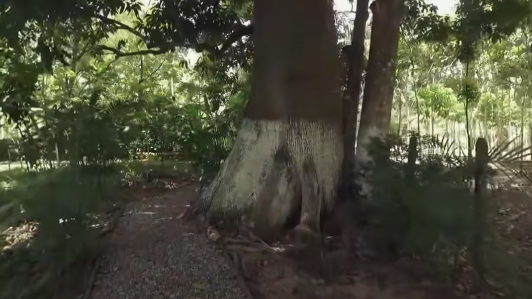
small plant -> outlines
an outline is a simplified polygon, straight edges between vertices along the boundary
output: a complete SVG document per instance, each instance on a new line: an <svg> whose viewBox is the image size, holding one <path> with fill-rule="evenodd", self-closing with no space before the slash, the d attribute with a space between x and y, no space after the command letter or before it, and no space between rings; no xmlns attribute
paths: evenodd
<svg viewBox="0 0 532 299"><path fill-rule="evenodd" d="M515 298L522 296L527 297L531 291L528 285L528 276L522 268L524 264L528 264L516 241L511 238L501 236L500 225L495 204L492 200L493 193L486 190L477 193L472 187L479 176L485 184L490 181L494 170L487 167L488 163L494 167L500 175L506 175L510 179L518 177L530 184L530 176L522 171L521 156L529 156L530 148L515 147L515 140L509 140L494 146L484 159L471 158L446 138L438 138L431 136L420 137L416 135L414 146L407 144L400 136L392 136L384 142L375 141L372 153L376 162L370 179L374 187L371 200L367 204L370 225L375 229L378 238L394 245L399 254L417 258L435 260L452 274L467 275L473 271L498 292ZM482 165L486 165L482 174L478 172L481 164L475 165L482 160ZM391 155L378 154L383 150L391 149ZM479 208L479 202L484 206Z"/></svg>
<svg viewBox="0 0 532 299"><path fill-rule="evenodd" d="M408 161L408 144L404 143L401 138L389 138L387 148L394 148L394 156L386 161L381 156L375 166L371 181L375 187L370 206L371 222L378 228L384 238L392 241L402 254L424 257L438 257L442 260L450 260L468 244L473 230L473 211L472 207L473 197L466 185L462 183L463 171L453 171L453 169L465 170L463 161L449 154L447 150L443 148L438 153L431 151L429 145L434 146L437 142L433 139L422 139L419 145L415 150L419 152L413 168L408 167L410 160L406 164L397 161Z"/></svg>

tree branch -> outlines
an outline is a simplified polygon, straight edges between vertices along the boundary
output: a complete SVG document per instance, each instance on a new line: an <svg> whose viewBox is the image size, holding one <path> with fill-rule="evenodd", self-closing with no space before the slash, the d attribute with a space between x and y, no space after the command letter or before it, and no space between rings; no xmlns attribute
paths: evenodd
<svg viewBox="0 0 532 299"><path fill-rule="evenodd" d="M95 18L99 19L99 20L108 25L114 26L117 30L124 30L129 32L140 38L143 42L144 41L146 40L144 35L132 27L121 22L101 15L95 15Z"/></svg>
<svg viewBox="0 0 532 299"><path fill-rule="evenodd" d="M208 43L198 43L191 46L199 53L206 51L216 56L220 56L232 46L236 42L243 37L246 36L252 35L254 31L254 24L246 25L240 24L238 28L230 34L226 40L219 46L214 46ZM118 49L103 45L98 45L99 49L107 51L112 53L119 57L153 54L154 55L162 54L168 52L172 48L169 44L164 47L159 47L159 49L150 49L132 52L123 52ZM116 20L100 15L93 16L106 24L112 26L118 30L124 30L129 32L136 36L147 45L147 38L140 32L134 28Z"/></svg>
<svg viewBox="0 0 532 299"><path fill-rule="evenodd" d="M111 47L103 45L99 45L98 48L105 51L108 51L114 54L117 58L129 56L142 55L146 55L150 54L155 55L166 53L168 51L165 49L153 49L141 50L133 52L123 52L118 49Z"/></svg>
<svg viewBox="0 0 532 299"><path fill-rule="evenodd" d="M146 81L146 79L148 79L150 78L156 73L160 70L163 65L167 60L168 59L164 59L159 65L159 66L155 68L155 70L151 72L147 77L146 75L143 79L139 80L139 84L140 84Z"/></svg>
<svg viewBox="0 0 532 299"><path fill-rule="evenodd" d="M236 42L241 38L253 34L254 30L254 24L246 25L240 24L240 26L228 36L228 38L219 46L214 46L208 43L200 43L196 44L194 48L195 48L196 52L200 53L206 51L217 57L221 55L226 51Z"/></svg>
<svg viewBox="0 0 532 299"><path fill-rule="evenodd" d="M255 25L251 24L247 26L243 25L232 33L228 38L222 45L219 50L221 54L222 53L225 52L229 47L239 39L245 36L248 36L253 34L254 30L254 26Z"/></svg>

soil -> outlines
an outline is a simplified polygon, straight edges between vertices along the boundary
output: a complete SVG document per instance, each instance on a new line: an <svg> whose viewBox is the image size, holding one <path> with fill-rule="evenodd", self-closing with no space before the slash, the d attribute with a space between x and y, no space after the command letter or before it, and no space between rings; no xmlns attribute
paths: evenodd
<svg viewBox="0 0 532 299"><path fill-rule="evenodd" d="M432 275L434 270L416 261L399 260L391 264L366 263L349 257L339 238L329 238L324 246L300 246L287 241L270 245L261 241L248 229L240 226L238 234L234 231L218 231L211 227L206 229L202 222L196 219L194 222L200 234L205 234L223 251L247 289L253 298L271 299L323 299L328 298L345 299L414 299L461 298L458 291L452 285L438 281ZM184 222L190 220L191 210L190 206L180 215ZM187 199L194 206L194 200Z"/></svg>
<svg viewBox="0 0 532 299"><path fill-rule="evenodd" d="M206 237L220 250L235 272L243 293L256 299L304 299L323 299L327 298L344 299L403 299L502 298L519 298L508 294L498 281L488 280L488 286L480 290L471 288L474 275L466 268L452 280L435 272L436 267L424 261L418 261L404 258L390 263L379 263L369 262L362 257L353 258L348 255L348 250L337 237L328 238L318 246L300 246L286 240L275 244L267 244L257 239L250 230L242 226L237 233L230 231L218 231L211 227L207 228L197 217L193 220L189 220L197 194L190 191L196 188L196 183L191 181L185 187L188 191L179 193L189 196L171 196L177 190L165 188L168 184L174 184L170 178L143 183L126 190L129 199L147 204L166 194L167 205L178 207L171 212L177 216L181 214L180 221L189 226L194 226L196 234ZM529 233L532 229L532 206L527 188L508 185L492 193L493 202L498 212L495 222L499 235L510 241L506 250L510 251L517 247L518 255L526 261L522 273L532 273L532 240Z"/></svg>

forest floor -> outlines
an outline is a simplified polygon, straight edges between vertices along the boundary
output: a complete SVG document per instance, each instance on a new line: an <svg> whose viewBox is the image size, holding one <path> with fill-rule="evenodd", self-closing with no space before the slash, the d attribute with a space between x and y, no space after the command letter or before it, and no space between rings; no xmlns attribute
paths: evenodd
<svg viewBox="0 0 532 299"><path fill-rule="evenodd" d="M480 289L475 288L475 278L469 266L452 275L447 272L443 274L434 263L404 258L393 262L365 262L361 259L349 263L346 248L331 241L334 246L302 248L289 243L266 244L257 239L249 230L241 229L238 234L227 231L216 231L203 225L201 219L185 220L181 217L197 199L197 183L188 174L143 179L121 190L122 204L107 215L109 223L94 255L79 263L78 268L66 273L66 280L58 283L61 289L66 286L59 299L75 299L195 298L304 299L370 299L392 299L513 298L530 298L532 289L529 276L532 272L532 215L531 188L517 184L507 184L501 190L493 191L491 198L495 210L496 242L487 246L487 284Z"/></svg>
<svg viewBox="0 0 532 299"><path fill-rule="evenodd" d="M498 298L532 298L532 292L532 187L530 183L530 171L527 170L526 179L519 179L515 177L504 175L495 178L500 189L493 191L488 199L492 215L495 215L493 221L493 237L487 238L486 255L488 256L486 264L488 274L485 280Z"/></svg>
<svg viewBox="0 0 532 299"><path fill-rule="evenodd" d="M352 269L346 269L345 251L308 251L304 254L295 255L289 244L273 246L252 240L249 234L223 237L214 231L201 228L197 221L187 222L177 218L186 210L186 206L197 198L196 185L193 181L162 180L127 191L134 197L126 205L113 232L107 238L107 251L98 264L90 298L96 299L157 298L247 298L319 299L332 298L380 299L455 298L455 291L429 279L425 272L432 270L421 265L400 261L391 265L350 265Z"/></svg>

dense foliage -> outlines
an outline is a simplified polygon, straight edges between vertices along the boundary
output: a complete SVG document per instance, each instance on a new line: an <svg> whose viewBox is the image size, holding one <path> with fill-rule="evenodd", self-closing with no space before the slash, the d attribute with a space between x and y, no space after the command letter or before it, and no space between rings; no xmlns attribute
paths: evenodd
<svg viewBox="0 0 532 299"><path fill-rule="evenodd" d="M0 194L0 229L29 224L40 232L16 257L1 254L0 262L0 298L35 298L49 283L62 275L62 270L85 253L95 233L87 224L94 221L93 216L102 206L117 199L120 184L139 173L129 167L131 161L155 157L161 166L171 165L176 158L190 162L194 170L209 178L216 173L231 148L241 121L245 105L251 94L252 42L251 1L194 0L156 1L149 7L135 0L48 1L44 3L33 1L0 1L0 94L1 124L0 157L9 169ZM466 249L473 233L473 197L463 179L472 173L449 176L449 169L467 169L475 137L485 137L492 148L492 161L527 160L529 151L522 150L532 145L532 105L529 96L532 77L532 47L529 0L458 1L455 16L443 16L423 1L409 1L401 30L401 39L398 54L392 128L396 136L391 147L396 149L394 159L377 165L373 182L377 187L370 221L386 239L392 239L403 254L458 260ZM413 131L418 137L430 134L421 145L415 180L396 161L405 160L408 152L405 140ZM340 48L350 40L352 13L338 11L336 17ZM45 276L20 278L27 269L51 269ZM23 294L16 292L30 281L38 283ZM13 250L11 243L0 238L0 246Z"/></svg>

